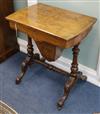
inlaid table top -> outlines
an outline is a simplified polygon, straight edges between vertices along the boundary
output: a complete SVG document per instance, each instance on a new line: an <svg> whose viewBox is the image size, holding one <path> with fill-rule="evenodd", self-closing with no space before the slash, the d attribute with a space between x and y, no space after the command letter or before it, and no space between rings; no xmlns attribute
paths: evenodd
<svg viewBox="0 0 100 114"><path fill-rule="evenodd" d="M96 21L96 18L84 15L67 10L66 10L59 8L47 5L40 3L37 4L23 9L22 9L12 14L5 18L10 21L10 26L11 24L12 28L17 28L14 26L18 26L16 27L23 32L25 32L29 34L29 36L34 37L35 40L42 40L58 46L62 45L62 47L69 47L81 41L87 34L90 29ZM36 35L37 31L38 29L39 35L40 36L44 36L44 39L43 37L38 37L38 35ZM73 40L75 41L72 41L73 38L78 38ZM78 36L80 35L84 37L82 37ZM70 42L69 44L68 46L68 41ZM46 36L49 35L48 37ZM85 36L84 34L85 32ZM55 42L57 43L54 43Z"/></svg>

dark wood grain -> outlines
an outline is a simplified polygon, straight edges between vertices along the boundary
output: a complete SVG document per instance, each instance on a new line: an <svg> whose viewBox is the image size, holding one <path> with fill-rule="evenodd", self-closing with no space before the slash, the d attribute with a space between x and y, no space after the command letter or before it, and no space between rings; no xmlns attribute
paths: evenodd
<svg viewBox="0 0 100 114"><path fill-rule="evenodd" d="M32 61L33 57L33 49L32 40L29 36L28 38L28 42L27 49L28 54L27 52L27 56L23 62L21 66L21 71L19 75L16 79L16 84L19 84L24 76L25 76L25 74L28 68Z"/></svg>
<svg viewBox="0 0 100 114"><path fill-rule="evenodd" d="M11 0L0 0L0 62L1 62L13 54L19 50L18 44L17 43L17 39L15 33L15 31L11 29L8 22L5 18L6 16L14 12L13 5L13 1Z"/></svg>
<svg viewBox="0 0 100 114"><path fill-rule="evenodd" d="M73 54L73 59L72 63L70 76L71 76L68 81L66 81L64 88L64 93L63 97L61 97L57 104L58 108L61 109L63 107L64 103L68 96L71 89L74 85L76 82L78 78L77 76L78 68L78 57L79 49L77 44L76 46L74 46L73 50L72 48Z"/></svg>

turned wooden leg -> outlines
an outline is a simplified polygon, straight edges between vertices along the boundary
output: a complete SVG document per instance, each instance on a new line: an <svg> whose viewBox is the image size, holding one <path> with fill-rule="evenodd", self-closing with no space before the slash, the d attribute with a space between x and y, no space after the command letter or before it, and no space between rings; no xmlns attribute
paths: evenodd
<svg viewBox="0 0 100 114"><path fill-rule="evenodd" d="M32 40L29 36L28 39L27 52L28 52L27 55L26 59L22 62L21 69L21 71L19 75L16 79L16 84L19 84L24 76L26 72L28 67L31 63L33 58L33 49Z"/></svg>
<svg viewBox="0 0 100 114"><path fill-rule="evenodd" d="M73 62L72 63L70 76L71 76L67 82L65 83L64 90L64 94L60 99L57 104L58 109L61 109L63 107L64 103L68 96L71 89L74 85L75 84L77 79L78 65L78 57L79 49L77 44L76 46L74 46L73 50L72 48L73 54Z"/></svg>

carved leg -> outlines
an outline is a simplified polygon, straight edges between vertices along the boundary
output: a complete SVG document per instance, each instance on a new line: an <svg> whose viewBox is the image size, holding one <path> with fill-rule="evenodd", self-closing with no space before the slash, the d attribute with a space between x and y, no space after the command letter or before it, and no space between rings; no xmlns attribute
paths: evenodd
<svg viewBox="0 0 100 114"><path fill-rule="evenodd" d="M19 84L24 76L26 72L28 67L31 63L33 58L33 48L32 41L30 37L28 37L28 41L27 52L28 52L27 55L26 59L24 60L21 66L21 70L20 74L16 79L16 84Z"/></svg>
<svg viewBox="0 0 100 114"><path fill-rule="evenodd" d="M74 85L77 79L78 65L78 55L79 49L77 44L76 46L74 46L73 50L72 48L73 54L73 60L71 68L71 74L70 72L71 77L69 79L65 84L64 89L64 93L63 97L61 97L57 104L58 109L61 109L63 107L64 103L68 96L71 89Z"/></svg>

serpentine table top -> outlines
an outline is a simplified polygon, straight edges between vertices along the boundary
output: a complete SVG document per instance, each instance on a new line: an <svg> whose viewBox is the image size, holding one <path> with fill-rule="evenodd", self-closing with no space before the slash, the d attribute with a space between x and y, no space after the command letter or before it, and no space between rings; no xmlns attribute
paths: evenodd
<svg viewBox="0 0 100 114"><path fill-rule="evenodd" d="M47 5L40 3L37 4L33 5L29 7L22 9L12 14L5 18L10 21L10 26L15 29L16 29L16 26L18 30L19 30L26 33L32 38L36 41L43 41L54 45L59 46L62 48L68 48L73 46L74 45L78 44L88 33L93 25L96 21L96 18L88 16L73 12L73 11L66 10L59 8Z"/></svg>

